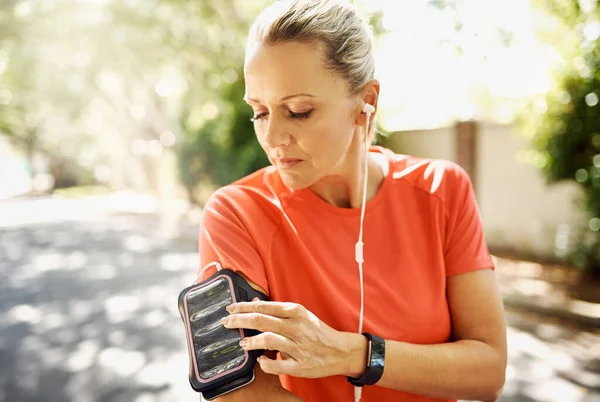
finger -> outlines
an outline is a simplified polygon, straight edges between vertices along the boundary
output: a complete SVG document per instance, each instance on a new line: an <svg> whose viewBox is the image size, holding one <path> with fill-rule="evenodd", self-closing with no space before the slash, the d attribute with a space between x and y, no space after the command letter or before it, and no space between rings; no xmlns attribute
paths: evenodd
<svg viewBox="0 0 600 402"><path fill-rule="evenodd" d="M259 301L243 302L235 303L227 306L227 311L231 313L259 313L281 318L291 318L298 317L302 312L304 308L300 304L285 302L274 302L257 300Z"/></svg>
<svg viewBox="0 0 600 402"><path fill-rule="evenodd" d="M263 372L270 374L279 375L283 374L292 375L296 372L298 368L298 364L295 360L291 359L281 360L275 359L271 359L263 355L264 356L259 357L257 361L260 365Z"/></svg>
<svg viewBox="0 0 600 402"><path fill-rule="evenodd" d="M254 329L263 332L272 332L284 335L288 335L291 331L290 327L290 323L285 322L285 320L280 318L258 313L246 313L242 314L232 314L221 319L221 323L227 328L233 328Z"/></svg>
<svg viewBox="0 0 600 402"><path fill-rule="evenodd" d="M243 338L239 345L245 350L265 350L278 351L290 355L294 352L295 347L292 341L284 336L273 332L264 332L255 336Z"/></svg>

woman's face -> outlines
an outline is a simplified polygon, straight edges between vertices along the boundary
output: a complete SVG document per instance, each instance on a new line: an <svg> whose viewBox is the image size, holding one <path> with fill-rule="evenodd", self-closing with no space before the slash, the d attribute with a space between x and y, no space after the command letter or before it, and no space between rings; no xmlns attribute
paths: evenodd
<svg viewBox="0 0 600 402"><path fill-rule="evenodd" d="M358 98L349 95L346 84L340 76L323 66L320 48L312 44L292 42L270 46L260 45L250 50L247 56L245 68L246 100L254 111L254 126L259 142L273 165L277 168L284 183L293 190L308 187L330 175L344 175L348 168L347 157L354 137L357 117L360 113Z"/></svg>

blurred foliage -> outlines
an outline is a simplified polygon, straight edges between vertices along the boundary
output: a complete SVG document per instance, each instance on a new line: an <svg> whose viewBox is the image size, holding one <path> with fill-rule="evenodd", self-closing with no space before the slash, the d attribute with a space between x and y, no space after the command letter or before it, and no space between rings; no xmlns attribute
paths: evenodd
<svg viewBox="0 0 600 402"><path fill-rule="evenodd" d="M161 184L157 183L164 153L175 152L181 155L181 177L193 199L197 183L209 178L220 186L267 162L254 138L252 126L247 117L251 110L242 102L244 84L241 71L245 38L249 24L267 1L219 0L193 1L171 0L46 0L42 2L26 0L0 2L0 135L6 136L29 157L34 175L36 170L34 154L44 154L50 165L46 170L57 174L57 185L90 184L98 180L114 188L126 187L157 191Z"/></svg>
<svg viewBox="0 0 600 402"><path fill-rule="evenodd" d="M254 129L250 120L254 112L243 101L245 89L243 85L236 82L222 85L222 91L219 97L204 106L205 113L211 116L218 111L218 115L203 123L199 128L195 119L203 119L196 113L202 113L202 109L196 110L192 109L184 109L182 125L185 136L179 147L179 162L182 181L188 190L192 190L196 184L202 184L202 177L208 177L214 185L219 186L228 184L258 169L268 165L268 159L255 138ZM241 77L243 71L230 69L228 73ZM194 197L191 191L189 196Z"/></svg>
<svg viewBox="0 0 600 402"><path fill-rule="evenodd" d="M195 197L194 186L204 185L203 179L209 179L211 183L217 186L228 184L260 168L268 165L268 160L255 138L253 125L250 120L253 114L252 110L243 100L245 89L243 78L244 47L247 33L252 22L260 10L257 6L266 5L267 1L255 1L253 12L239 13L241 2L233 2L230 7L213 8L209 20L214 22L214 33L213 38L216 52L210 55L213 61L210 69L205 70L203 82L192 81L183 103L180 126L182 127L183 137L178 148L181 179L191 198L198 202L203 201Z"/></svg>
<svg viewBox="0 0 600 402"><path fill-rule="evenodd" d="M591 275L600 277L600 122L599 114L600 80L600 9L597 2L570 0L534 0L539 15L537 27L544 42L555 50L558 61L553 86L544 99L535 100L522 119L523 127L532 140L533 149L529 156L531 161L544 172L548 182L570 181L579 184L585 196L585 207L588 213L588 224L578 236L577 245L572 255L573 262Z"/></svg>
<svg viewBox="0 0 600 402"><path fill-rule="evenodd" d="M56 187L103 184L114 189L129 188L161 192L166 153L176 155L180 179L191 201L201 203L200 188L209 183L219 186L229 183L267 164L267 159L256 140L250 119L252 111L242 100L244 93L243 72L244 46L250 24L269 0L43 0L6 0L0 3L0 134L8 137L29 159L33 176L40 170L54 174ZM381 12L370 17L376 31L381 29ZM36 166L35 156L45 155L45 167Z"/></svg>

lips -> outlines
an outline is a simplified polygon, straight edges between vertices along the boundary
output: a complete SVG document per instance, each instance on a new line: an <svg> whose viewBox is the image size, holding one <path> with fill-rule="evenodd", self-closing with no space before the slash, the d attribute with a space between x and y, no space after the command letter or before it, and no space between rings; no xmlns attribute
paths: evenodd
<svg viewBox="0 0 600 402"><path fill-rule="evenodd" d="M294 158L282 158L276 160L277 167L281 169L290 169L296 166L302 162L303 162L303 160Z"/></svg>

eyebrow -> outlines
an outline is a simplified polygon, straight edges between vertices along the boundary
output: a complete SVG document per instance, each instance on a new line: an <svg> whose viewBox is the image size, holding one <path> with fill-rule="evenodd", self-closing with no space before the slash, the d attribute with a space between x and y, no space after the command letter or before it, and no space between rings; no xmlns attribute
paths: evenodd
<svg viewBox="0 0 600 402"><path fill-rule="evenodd" d="M299 94L295 94L287 96L286 96L280 99L280 103L281 102L294 98L299 97L309 97L314 98L315 96L311 94L305 93L297 93ZM260 103L260 101L256 99L251 98L247 96L243 96L245 101L250 101L256 103Z"/></svg>

